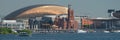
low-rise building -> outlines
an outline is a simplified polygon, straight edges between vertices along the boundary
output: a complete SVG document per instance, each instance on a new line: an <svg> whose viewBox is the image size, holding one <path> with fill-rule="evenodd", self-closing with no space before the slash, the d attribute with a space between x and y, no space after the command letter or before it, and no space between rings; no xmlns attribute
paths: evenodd
<svg viewBox="0 0 120 40"><path fill-rule="evenodd" d="M4 27L10 28L16 30L20 30L25 29L25 23L21 22L17 22L16 20L3 20L1 24L3 28Z"/></svg>

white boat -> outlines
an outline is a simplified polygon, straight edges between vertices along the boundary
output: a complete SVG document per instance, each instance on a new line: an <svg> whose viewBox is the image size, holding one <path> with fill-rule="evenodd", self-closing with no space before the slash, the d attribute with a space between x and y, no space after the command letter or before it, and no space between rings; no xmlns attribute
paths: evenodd
<svg viewBox="0 0 120 40"><path fill-rule="evenodd" d="M77 33L87 33L87 31L83 30L78 30Z"/></svg>
<svg viewBox="0 0 120 40"><path fill-rule="evenodd" d="M31 35L26 32L21 32L17 35L22 36L29 36Z"/></svg>
<svg viewBox="0 0 120 40"><path fill-rule="evenodd" d="M116 33L120 33L120 30L115 30L117 31L113 31Z"/></svg>
<svg viewBox="0 0 120 40"><path fill-rule="evenodd" d="M17 33L17 31L13 29L11 30L16 33Z"/></svg>
<svg viewBox="0 0 120 40"><path fill-rule="evenodd" d="M110 33L110 31L106 31L105 29L104 33Z"/></svg>

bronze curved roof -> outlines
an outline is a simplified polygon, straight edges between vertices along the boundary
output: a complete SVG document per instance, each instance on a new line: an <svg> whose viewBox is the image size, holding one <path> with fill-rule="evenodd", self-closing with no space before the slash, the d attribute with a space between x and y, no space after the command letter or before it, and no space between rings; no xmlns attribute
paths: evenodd
<svg viewBox="0 0 120 40"><path fill-rule="evenodd" d="M5 17L3 18L8 19L10 19L23 18L36 17L42 16L45 15L54 15L67 14L67 10L68 8L64 6L58 5L49 4L45 4L43 5L34 5L22 8L11 13Z"/></svg>

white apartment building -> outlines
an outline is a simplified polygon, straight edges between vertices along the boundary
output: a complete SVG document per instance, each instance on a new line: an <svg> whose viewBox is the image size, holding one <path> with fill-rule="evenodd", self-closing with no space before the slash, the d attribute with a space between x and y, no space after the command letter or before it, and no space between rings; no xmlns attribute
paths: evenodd
<svg viewBox="0 0 120 40"><path fill-rule="evenodd" d="M2 27L6 27L11 28L15 30L20 30L25 29L25 23L21 22L17 22L16 20L2 20Z"/></svg>

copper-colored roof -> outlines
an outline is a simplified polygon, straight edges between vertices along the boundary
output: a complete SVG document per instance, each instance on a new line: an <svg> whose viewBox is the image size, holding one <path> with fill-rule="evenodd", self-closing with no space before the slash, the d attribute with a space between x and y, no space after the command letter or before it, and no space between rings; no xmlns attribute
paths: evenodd
<svg viewBox="0 0 120 40"><path fill-rule="evenodd" d="M67 14L67 10L68 8L64 6L56 5L35 5L27 7L26 7L18 10L14 12L13 12L5 17L5 19L9 19L22 18L26 18L39 16L48 15L54 15Z"/></svg>

